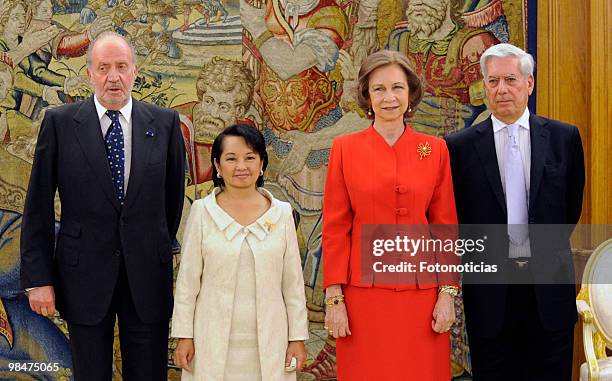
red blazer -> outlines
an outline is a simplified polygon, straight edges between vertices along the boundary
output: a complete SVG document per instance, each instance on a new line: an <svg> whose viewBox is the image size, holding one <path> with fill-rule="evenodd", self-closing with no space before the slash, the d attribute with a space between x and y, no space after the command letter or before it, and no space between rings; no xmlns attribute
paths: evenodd
<svg viewBox="0 0 612 381"><path fill-rule="evenodd" d="M362 280L360 246L361 228L363 224L457 224L457 220L448 150L442 139L415 132L407 125L404 133L392 147L375 130L372 125L366 130L334 139L331 151L324 195L322 236L324 288L336 284L350 284L355 286L389 288L398 290L435 287L439 284L435 273L428 277L414 274L414 279L408 283L404 277L401 285L377 285L372 276ZM418 149L428 144L431 149L429 154L421 158Z"/></svg>

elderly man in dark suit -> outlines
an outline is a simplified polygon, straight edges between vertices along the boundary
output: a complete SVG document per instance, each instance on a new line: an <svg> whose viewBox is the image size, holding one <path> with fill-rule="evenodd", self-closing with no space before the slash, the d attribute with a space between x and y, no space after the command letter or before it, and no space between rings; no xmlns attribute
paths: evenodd
<svg viewBox="0 0 612 381"><path fill-rule="evenodd" d="M500 263L506 282L500 281L495 284L463 284L467 331L471 350L474 380L514 381L533 380L570 381L572 372L573 328L577 318L573 280L568 276L552 285L555 276L544 277L551 267L571 268L569 237L572 228L580 218L585 177L583 151L578 129L572 125L538 116L528 111L527 104L534 87L533 58L521 49L509 44L499 44L486 49L481 59L485 90L492 116L483 122L446 137L450 153L459 223L465 224L503 224L503 233L494 240L489 239L488 260ZM534 233L541 224L555 224L558 234L551 240Z"/></svg>
<svg viewBox="0 0 612 381"><path fill-rule="evenodd" d="M172 243L179 225L184 197L184 149L177 112L133 100L130 93L137 74L133 49L121 35L105 32L95 40L87 54L88 74L96 95L85 101L66 105L47 112L40 130L23 218L21 241L21 285L27 290L31 309L44 316L53 315L57 307L68 324L75 380L111 380L114 324L118 316L124 380L167 380L167 350L168 324L172 309ZM55 238L54 198L57 189L61 205L61 221L57 242Z"/></svg>

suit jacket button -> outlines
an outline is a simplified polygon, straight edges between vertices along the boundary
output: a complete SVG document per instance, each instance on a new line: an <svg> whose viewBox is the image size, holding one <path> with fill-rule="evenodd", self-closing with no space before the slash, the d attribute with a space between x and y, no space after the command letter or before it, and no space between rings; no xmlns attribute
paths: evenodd
<svg viewBox="0 0 612 381"><path fill-rule="evenodd" d="M401 215L406 215L408 212L409 211L405 208L400 208L396 209L396 214Z"/></svg>
<svg viewBox="0 0 612 381"><path fill-rule="evenodd" d="M115 250L114 255L118 257L121 255L121 251L119 250Z"/></svg>
<svg viewBox="0 0 612 381"><path fill-rule="evenodd" d="M396 192L402 194L407 192L407 186L403 185L397 185L395 188Z"/></svg>

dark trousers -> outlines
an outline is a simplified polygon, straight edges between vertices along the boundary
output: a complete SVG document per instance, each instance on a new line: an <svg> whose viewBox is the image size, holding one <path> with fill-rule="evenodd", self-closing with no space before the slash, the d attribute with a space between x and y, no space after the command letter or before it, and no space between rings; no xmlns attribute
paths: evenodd
<svg viewBox="0 0 612 381"><path fill-rule="evenodd" d="M122 262L110 309L101 322L95 325L81 325L68 322L68 326L75 381L112 381L114 328L116 316L118 317L122 377L124 381L167 381L168 331L168 321L152 324L145 324L138 317L129 289L125 268Z"/></svg>
<svg viewBox="0 0 612 381"><path fill-rule="evenodd" d="M503 328L497 337L489 338L480 337L468 331L468 334L474 381L570 381L572 374L573 344L573 327L557 331L547 331L542 327L538 313L533 285L526 284L508 285L506 310Z"/></svg>

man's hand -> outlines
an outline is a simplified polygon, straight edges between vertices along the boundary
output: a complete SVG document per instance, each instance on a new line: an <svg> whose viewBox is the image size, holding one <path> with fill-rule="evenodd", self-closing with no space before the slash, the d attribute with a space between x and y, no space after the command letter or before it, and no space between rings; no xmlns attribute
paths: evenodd
<svg viewBox="0 0 612 381"><path fill-rule="evenodd" d="M53 286L42 286L33 289L28 292L28 297L30 306L33 311L43 316L51 316L55 315L56 311L55 306L55 297L54 290Z"/></svg>

